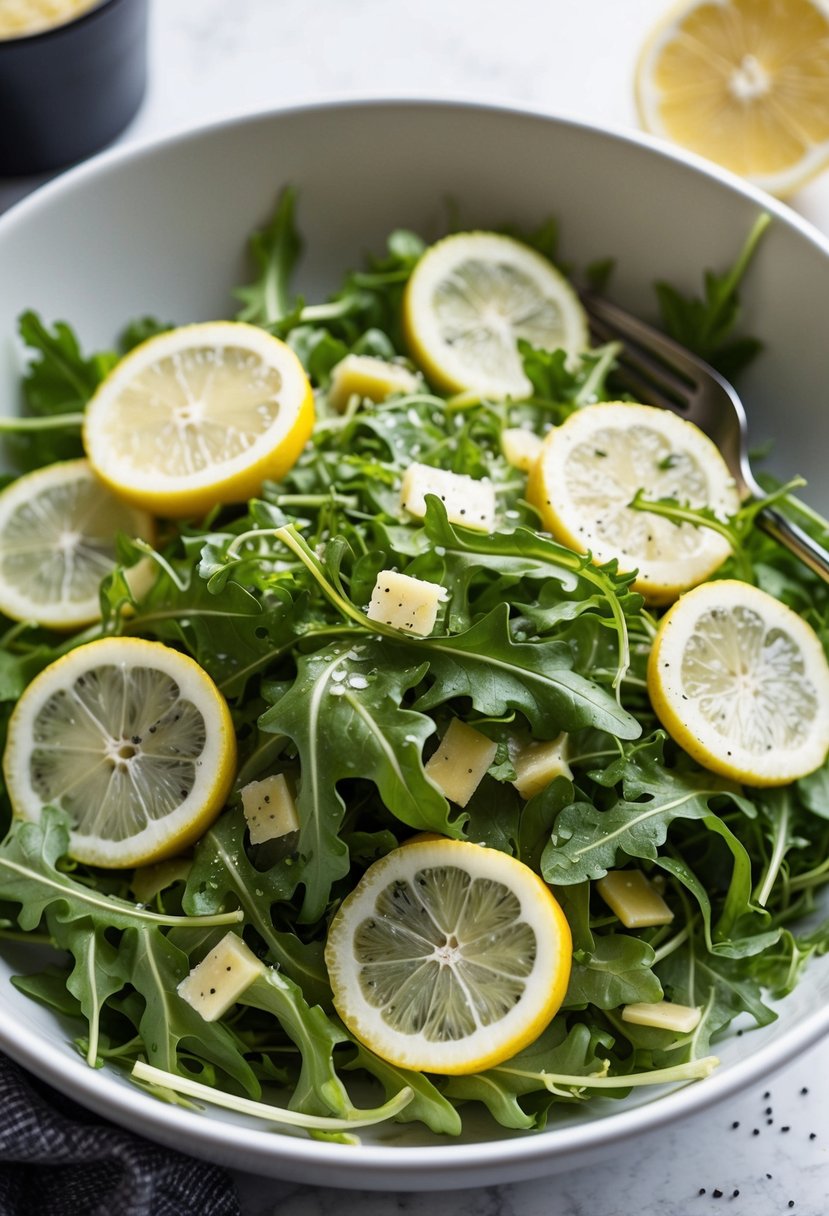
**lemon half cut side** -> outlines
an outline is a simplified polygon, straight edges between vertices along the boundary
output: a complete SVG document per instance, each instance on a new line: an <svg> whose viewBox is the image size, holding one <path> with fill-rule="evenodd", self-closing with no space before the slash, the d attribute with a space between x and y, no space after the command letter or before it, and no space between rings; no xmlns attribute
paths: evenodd
<svg viewBox="0 0 829 1216"><path fill-rule="evenodd" d="M330 927L325 954L336 1009L353 1034L380 1057L405 1068L442 1074L467 1074L488 1068L513 1056L538 1037L560 1007L567 989L572 957L571 935L565 916L546 884L526 865L502 852L471 843L424 836L408 842L371 866L337 912Z"/></svg>
<svg viewBox="0 0 829 1216"><path fill-rule="evenodd" d="M648 689L655 712L672 738L703 766L719 774L755 786L783 785L809 774L822 764L829 750L829 665L817 635L806 622L773 596L739 580L726 579L707 583L683 595L661 620L650 656L647 677Z"/></svg>
<svg viewBox="0 0 829 1216"><path fill-rule="evenodd" d="M414 268L404 294L403 319L406 338L412 356L434 386L451 393L471 391L496 400L527 397L533 389L525 373L516 343L523 338L534 347L552 351L562 347L570 356L588 348L587 318L575 291L562 274L541 254L511 237L489 232L454 233L430 247Z"/></svg>
<svg viewBox="0 0 829 1216"><path fill-rule="evenodd" d="M786 197L829 164L829 7L820 0L683 0L658 26L642 49L636 72L636 100L642 126L716 162L774 194Z"/></svg>
<svg viewBox="0 0 829 1216"><path fill-rule="evenodd" d="M3 770L14 814L37 822L44 806L52 805L67 812L71 822L70 853L77 860L105 867L125 867L152 863L179 852L200 837L224 805L235 775L236 740L228 706L210 678L194 660L160 643L120 636L81 645L44 669L26 688L10 718Z"/></svg>
<svg viewBox="0 0 829 1216"><path fill-rule="evenodd" d="M100 384L87 408L83 436L87 455L98 476L123 499L161 515L176 517L204 513L217 504L239 502L258 494L265 479L279 480L295 463L312 431L314 419L313 393L300 361L288 346L259 327L237 322L208 322L178 328L149 339L130 352Z"/></svg>
<svg viewBox="0 0 829 1216"><path fill-rule="evenodd" d="M55 630L73 630L101 619L100 582L117 567L116 539L119 532L153 543L154 523L150 515L121 501L93 475L88 461L81 459L53 464L19 477L0 493L0 610L14 620L31 620ZM154 567L147 558L126 572L133 593L141 594L153 579Z"/></svg>

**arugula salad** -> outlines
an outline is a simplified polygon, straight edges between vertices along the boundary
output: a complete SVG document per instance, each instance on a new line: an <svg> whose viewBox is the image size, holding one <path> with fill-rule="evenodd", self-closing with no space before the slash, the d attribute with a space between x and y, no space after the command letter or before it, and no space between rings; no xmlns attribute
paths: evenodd
<svg viewBox="0 0 829 1216"><path fill-rule="evenodd" d="M54 949L49 964L13 979L22 993L54 1010L90 1066L118 1068L165 1101L225 1106L290 1131L350 1144L361 1126L397 1119L454 1137L473 1103L507 1129L543 1129L561 1106L710 1075L719 1038L769 1024L809 960L829 949L818 896L829 877L828 667L829 587L754 526L757 504L741 505L712 445L670 428L691 425L631 401L613 380L618 345L591 346L578 298L558 266L554 223L534 233L456 233L429 247L411 231L392 232L384 254L349 272L331 300L306 303L291 288L301 246L291 189L250 244L255 276L237 291L237 321L196 325L144 317L127 324L115 349L87 355L69 324L23 313L25 417L1 421L10 474L0 494L0 727L5 751L0 864L0 933ZM699 299L656 285L664 329L733 379L761 346L738 332L740 283L767 221L761 216L733 268L708 274ZM768 492L825 544L828 527L781 486ZM582 276L601 289L613 268L603 261ZM179 393L168 420L154 437L150 419ZM652 474L640 475L644 433Z"/></svg>

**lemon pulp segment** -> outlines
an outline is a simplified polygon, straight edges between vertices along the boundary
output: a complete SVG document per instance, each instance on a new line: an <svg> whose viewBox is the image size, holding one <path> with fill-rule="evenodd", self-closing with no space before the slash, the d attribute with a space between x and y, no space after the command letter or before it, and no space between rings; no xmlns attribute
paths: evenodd
<svg viewBox="0 0 829 1216"><path fill-rule="evenodd" d="M704 767L755 786L783 785L807 774L822 764L829 749L829 665L817 636L808 624L773 596L737 580L721 580L698 587L679 599L661 622L648 663L648 688L657 716L674 739Z"/></svg>
<svg viewBox="0 0 829 1216"><path fill-rule="evenodd" d="M404 329L413 357L435 386L450 392L473 391L497 399L528 396L533 389L524 372L517 344L520 338L543 350L563 349L574 355L588 345L586 318L577 295L565 278L540 254L512 238L489 232L456 233L431 246L418 262L407 285L403 308Z"/></svg>
<svg viewBox="0 0 829 1216"><path fill-rule="evenodd" d="M730 554L729 542L718 532L686 523L678 525L651 512L636 510L629 505L640 489L651 499L672 498L692 507L709 507L722 517L735 513L740 503L735 483L718 449L696 426L664 409L638 404L613 402L585 406L548 434L528 482L527 497L539 511L543 521L558 540L579 552L590 552L598 564L617 558L622 571L638 571L633 586L652 603L671 602L681 591L707 578Z"/></svg>
<svg viewBox="0 0 829 1216"><path fill-rule="evenodd" d="M121 501L94 477L87 460L74 460L47 466L20 477L0 493L0 610L15 620L31 620L56 629L75 629L101 618L99 584L116 566L116 539L119 532L152 542L155 530L151 516ZM152 579L152 563L144 560L129 571L130 586L139 594Z"/></svg>
<svg viewBox="0 0 829 1216"><path fill-rule="evenodd" d="M313 395L301 364L288 346L258 327L234 322L212 322L175 329L146 341L119 363L97 390L87 410L83 437L87 454L98 475L122 497L163 514L178 515L206 511L217 503L242 501L259 492L265 478L279 479L293 466L311 432L314 418Z"/></svg>
<svg viewBox="0 0 829 1216"><path fill-rule="evenodd" d="M642 52L637 69L637 102L643 126L717 162L776 194L786 195L802 184L829 161L829 13L824 5L808 0L698 0L680 5L654 33Z"/></svg>
<svg viewBox="0 0 829 1216"><path fill-rule="evenodd" d="M66 811L73 826L69 850L76 859L104 866L140 865L171 855L200 836L224 804L235 772L235 734L227 705L209 677L193 660L162 644L135 638L107 638L80 646L46 668L29 684L10 718L3 770L15 814L37 821L45 804Z"/></svg>
<svg viewBox="0 0 829 1216"><path fill-rule="evenodd" d="M572 955L570 932L562 911L546 885L528 866L501 852L470 843L420 836L373 864L334 917L325 949L336 1009L353 1034L384 1059L408 1068L446 1074L477 1072L510 1057L539 1035L561 1005L568 982Z"/></svg>

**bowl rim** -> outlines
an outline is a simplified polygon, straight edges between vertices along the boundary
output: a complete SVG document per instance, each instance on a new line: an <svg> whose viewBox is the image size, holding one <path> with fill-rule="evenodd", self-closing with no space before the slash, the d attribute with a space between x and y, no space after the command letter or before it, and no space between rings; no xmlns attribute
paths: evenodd
<svg viewBox="0 0 829 1216"><path fill-rule="evenodd" d="M277 1176L314 1167L323 1171L318 1183L325 1186L328 1171L337 1179L328 1185L366 1187L366 1170L376 1182L422 1190L475 1185L473 1177L508 1179L554 1172L553 1160L565 1157L570 1165L586 1155L692 1115L736 1093L750 1083L773 1072L829 1034L829 1008L819 1008L750 1055L707 1078L702 1086L692 1083L656 1095L649 1101L568 1127L554 1127L519 1137L513 1134L476 1143L450 1142L424 1146L370 1145L345 1146L285 1135L221 1119L209 1119L180 1107L169 1106L109 1072L91 1069L80 1056L72 1057L27 1024L0 1020L0 1049L36 1075L98 1113L148 1137L181 1149L183 1136L188 1138L187 1150L201 1156L238 1154L237 1163L248 1169ZM640 131L563 116L529 106L478 102L459 98L403 97L331 99L263 109L110 148L47 181L0 216L0 249L17 226L51 206L52 200L129 162L138 162L197 140L219 138L235 129L307 114L380 109L466 111L481 115L514 116L645 149L746 198L798 232L829 259L829 239L787 205L704 158ZM402 1174L417 1178L412 1184Z"/></svg>

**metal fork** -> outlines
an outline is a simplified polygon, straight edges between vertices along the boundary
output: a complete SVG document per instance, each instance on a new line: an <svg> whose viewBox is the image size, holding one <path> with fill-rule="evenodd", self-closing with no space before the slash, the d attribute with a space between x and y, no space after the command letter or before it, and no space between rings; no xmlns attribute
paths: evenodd
<svg viewBox="0 0 829 1216"><path fill-rule="evenodd" d="M604 298L585 292L581 298L589 319L592 334L599 342L621 341L623 347L617 357L616 378L642 403L669 409L697 425L719 448L735 480L742 499L762 498L764 492L753 475L748 457L746 415L741 401L731 384L709 365L676 342ZM823 579L829 583L829 552L773 505L762 508L756 517L756 524L787 548Z"/></svg>

